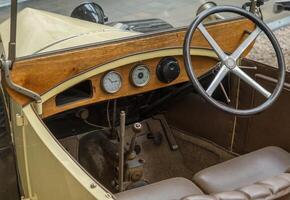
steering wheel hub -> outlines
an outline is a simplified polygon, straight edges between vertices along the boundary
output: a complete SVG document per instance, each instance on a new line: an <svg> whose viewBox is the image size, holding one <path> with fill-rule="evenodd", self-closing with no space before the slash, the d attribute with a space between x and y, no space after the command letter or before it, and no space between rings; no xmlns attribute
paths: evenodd
<svg viewBox="0 0 290 200"><path fill-rule="evenodd" d="M233 69L237 66L236 62L233 58L229 57L224 61L225 66L229 68L229 69Z"/></svg>

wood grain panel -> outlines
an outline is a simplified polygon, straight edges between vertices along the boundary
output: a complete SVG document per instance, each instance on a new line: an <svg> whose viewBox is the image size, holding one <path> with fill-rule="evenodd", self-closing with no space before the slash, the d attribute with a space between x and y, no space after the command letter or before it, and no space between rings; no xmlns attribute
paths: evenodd
<svg viewBox="0 0 290 200"><path fill-rule="evenodd" d="M114 70L121 74L122 78L122 87L120 91L114 94L109 94L104 91L101 86L101 80L105 73L102 73L88 80L92 80L93 90L93 95L91 98L85 99L65 105L60 106L56 106L55 100L55 96L47 101L43 105L43 117L45 118L54 114L62 112L71 109L90 104L112 99L138 94L180 83L188 81L188 76L187 76L182 56L176 56L175 58L177 59L180 66L180 74L178 78L173 82L168 84L160 82L157 77L156 72L156 67L162 58L158 58L134 63L120 67ZM131 84L130 79L130 72L136 65L141 63L146 65L149 67L151 76L150 81L146 86L142 87L136 87ZM218 61L213 58L197 56L192 56L195 73L198 75L202 75L215 65Z"/></svg>
<svg viewBox="0 0 290 200"><path fill-rule="evenodd" d="M182 47L185 33L186 30L180 30L176 31L168 32L124 40L112 43L71 50L51 55L18 61L14 64L14 68L12 72L12 78L15 83L41 94L45 93L59 84L82 72L123 57L129 55L148 51L152 51L165 48ZM208 26L208 30L220 45L225 52L232 52L240 44L247 32L252 31L254 27L253 23L245 19L240 19L238 20L228 21ZM208 42L201 35L197 30L194 36L192 44L193 47L204 48L209 48ZM18 103L24 105L30 102L32 100L7 88L11 97Z"/></svg>

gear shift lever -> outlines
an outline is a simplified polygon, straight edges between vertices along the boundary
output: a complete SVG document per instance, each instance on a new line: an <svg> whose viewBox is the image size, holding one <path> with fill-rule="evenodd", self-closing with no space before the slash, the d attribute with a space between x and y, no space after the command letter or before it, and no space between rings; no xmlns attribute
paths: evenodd
<svg viewBox="0 0 290 200"><path fill-rule="evenodd" d="M137 134L141 132L142 132L143 128L142 124L140 123L134 123L132 127L132 129L134 133L134 134L131 140L129 150L127 155L127 159L129 159L130 160L135 158L136 156L135 150L134 152L136 142Z"/></svg>
<svg viewBox="0 0 290 200"><path fill-rule="evenodd" d="M124 181L123 183L124 175L124 145L125 129L126 119L126 115L125 111L121 111L120 116L120 136L119 153L119 181L118 179L119 185L119 190L121 193L124 189Z"/></svg>

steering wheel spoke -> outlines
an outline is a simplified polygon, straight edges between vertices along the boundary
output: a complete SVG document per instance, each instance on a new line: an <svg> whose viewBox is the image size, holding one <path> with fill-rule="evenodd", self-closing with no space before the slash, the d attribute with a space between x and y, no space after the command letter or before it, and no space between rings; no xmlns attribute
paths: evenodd
<svg viewBox="0 0 290 200"><path fill-rule="evenodd" d="M252 78L248 75L242 70L237 66L238 67L235 67L232 71L233 73L243 80L252 87L260 93L267 98L269 98L271 95L272 94L268 91Z"/></svg>
<svg viewBox="0 0 290 200"><path fill-rule="evenodd" d="M238 60L239 58L244 52L254 41L259 35L261 33L261 29L257 27L242 43L234 52L231 56L234 60Z"/></svg>
<svg viewBox="0 0 290 200"><path fill-rule="evenodd" d="M207 89L206 92L209 96L213 96L212 95L216 89L220 84L226 75L228 74L229 70L224 64L219 71Z"/></svg>
<svg viewBox="0 0 290 200"><path fill-rule="evenodd" d="M201 12L199 15L198 14L190 26L185 36L183 49L184 61L187 73L192 83L202 97L209 103L215 107L223 111L234 115L245 116L254 115L263 112L273 104L278 98L282 91L285 80L286 68L283 53L279 44L275 36L269 27L259 18L252 13L238 7L228 6L217 6ZM243 71L243 69L257 69L256 67L240 66L237 63L239 59L248 48L250 48L253 43L262 31L266 34L273 47L277 58L279 75L275 89L271 92L266 89L255 80ZM231 55L227 55L218 44L206 29L202 23L207 18L211 15L223 12L228 12L238 14L250 20L258 27L251 33L248 36ZM222 84L222 81L228 73L233 73L247 84L254 88L258 92L265 96L266 100L258 106L245 109L238 109L238 102L235 108L230 104L225 104L213 98L212 96L215 90L220 86L228 102L230 102L229 98ZM218 63L221 67L207 89L203 87L194 71L192 64L192 57L190 51L192 44L193 35L198 28L217 55L221 62ZM227 38L227 35L223 36Z"/></svg>
<svg viewBox="0 0 290 200"><path fill-rule="evenodd" d="M198 25L198 28L205 38L216 53L220 59L221 60L223 61L226 60L227 56L221 48L217 43L212 37L203 25L202 23Z"/></svg>

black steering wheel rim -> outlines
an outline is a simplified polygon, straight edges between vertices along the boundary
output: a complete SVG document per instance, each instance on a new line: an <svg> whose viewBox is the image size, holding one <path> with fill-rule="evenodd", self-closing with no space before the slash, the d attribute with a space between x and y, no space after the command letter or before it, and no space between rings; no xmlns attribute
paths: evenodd
<svg viewBox="0 0 290 200"><path fill-rule="evenodd" d="M208 102L215 107L225 112L236 115L242 116L246 116L255 115L264 111L272 105L278 98L282 91L285 80L286 69L284 57L280 46L276 38L273 33L267 25L259 18L253 14L249 12L238 7L230 6L217 6L202 12L197 16L189 27L185 36L183 48L184 61L185 63L187 74L194 86L207 102ZM205 19L209 16L216 13L220 13L222 12L228 12L238 14L245 17L249 19L257 25L266 35L270 41L274 49L277 58L279 74L278 81L274 90L270 97L262 104L254 108L244 110L232 108L221 103L209 96L204 89L200 83L193 69L192 65L192 61L190 52L190 48L193 35L196 30L201 23Z"/></svg>

